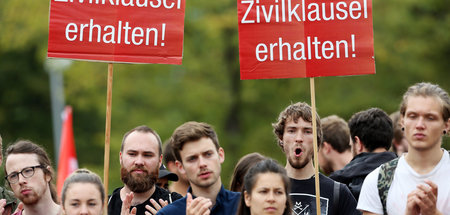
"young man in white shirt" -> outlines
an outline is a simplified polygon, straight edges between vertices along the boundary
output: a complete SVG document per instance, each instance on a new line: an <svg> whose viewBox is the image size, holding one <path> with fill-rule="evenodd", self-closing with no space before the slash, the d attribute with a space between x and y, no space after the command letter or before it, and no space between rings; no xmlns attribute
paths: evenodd
<svg viewBox="0 0 450 215"><path fill-rule="evenodd" d="M394 169L392 182L385 189L387 195L380 191L378 184L386 184L378 179L383 177L383 171L380 175L380 168L376 169L366 177L361 192L357 208L362 211L364 215L379 214L392 214L423 215L450 214L450 184L448 180L450 176L450 160L448 151L441 149L442 139L450 130L450 99L448 93L436 85L428 83L419 83L410 87L404 95L400 108L402 129L409 145L409 151L399 158L397 165ZM384 205L381 197L386 195L386 200Z"/></svg>

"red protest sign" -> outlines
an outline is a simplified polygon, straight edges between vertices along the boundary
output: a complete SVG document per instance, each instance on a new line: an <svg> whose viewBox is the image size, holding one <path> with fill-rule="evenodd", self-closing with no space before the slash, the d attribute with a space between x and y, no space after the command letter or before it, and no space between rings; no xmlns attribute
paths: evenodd
<svg viewBox="0 0 450 215"><path fill-rule="evenodd" d="M48 57L114 62L146 63L181 64L182 58L185 4L185 0L52 0L50 10L48 53Z"/></svg>
<svg viewBox="0 0 450 215"><path fill-rule="evenodd" d="M375 74L375 67L373 45L372 0L259 0L238 0L239 40L239 48L241 79L290 78L371 74Z"/></svg>

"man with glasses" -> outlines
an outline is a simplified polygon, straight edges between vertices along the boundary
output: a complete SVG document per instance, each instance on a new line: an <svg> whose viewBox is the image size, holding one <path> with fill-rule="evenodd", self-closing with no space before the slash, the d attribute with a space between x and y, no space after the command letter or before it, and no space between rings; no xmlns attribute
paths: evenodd
<svg viewBox="0 0 450 215"><path fill-rule="evenodd" d="M54 184L52 184L52 180L54 172L51 166L51 162L43 148L27 140L20 140L7 148L5 158L5 179L16 197L23 203L23 210L18 211L13 215L19 215L23 214L30 215L58 215L62 214L62 209L57 203L57 196Z"/></svg>

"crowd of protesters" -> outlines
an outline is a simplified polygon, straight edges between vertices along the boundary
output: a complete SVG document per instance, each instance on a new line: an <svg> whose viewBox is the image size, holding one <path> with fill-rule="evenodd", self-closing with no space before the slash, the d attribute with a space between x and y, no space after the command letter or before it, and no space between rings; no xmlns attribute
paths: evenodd
<svg viewBox="0 0 450 215"><path fill-rule="evenodd" d="M4 156L5 188L0 187L0 214L11 215L41 215L78 214L101 215L107 207L108 215L234 215L261 215L265 214L284 215L294 214L298 215L315 214L318 206L323 215L383 214L396 215L429 215L450 214L450 153L442 148L442 138L450 132L450 98L448 93L437 85L426 83L418 83L409 87L403 96L399 112L390 116L380 109L375 107L355 113L348 122L335 115L321 119L306 102L297 102L283 109L272 125L276 143L285 155L286 162L284 167L271 158L256 152L242 157L236 165L230 184L230 190L224 187L221 177L221 167L225 160L225 149L220 146L218 137L212 126L203 122L189 121L177 127L163 148L161 139L156 131L146 126L137 126L124 134L119 155L121 169L120 174L123 186L115 189L109 196L105 191L100 177L87 169L78 169L66 179L59 200L53 183L54 173L49 157L42 147L28 140L20 140L8 146ZM320 196L320 206L316 205L314 155L313 138L318 142L318 162L323 174L319 172ZM317 136L313 135L313 115L315 115ZM3 157L0 152L0 162Z"/></svg>

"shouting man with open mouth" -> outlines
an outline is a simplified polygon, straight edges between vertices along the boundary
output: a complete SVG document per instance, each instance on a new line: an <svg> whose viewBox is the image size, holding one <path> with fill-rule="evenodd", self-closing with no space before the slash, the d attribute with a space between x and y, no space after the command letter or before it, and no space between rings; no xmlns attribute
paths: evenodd
<svg viewBox="0 0 450 215"><path fill-rule="evenodd" d="M291 190L290 194L293 205L292 209L295 214L316 214L314 167L313 160L313 133L311 108L308 104L299 102L291 105L281 112L276 123L273 124L275 134L278 140L278 144L286 156L287 161L285 167L288 175L291 180ZM319 178L320 182L320 201L321 213L324 215L336 215L338 214L347 215L360 214L356 209L356 201L346 186L332 180L324 175L320 174ZM316 117L318 142L322 141L322 133L320 119L316 112Z"/></svg>

